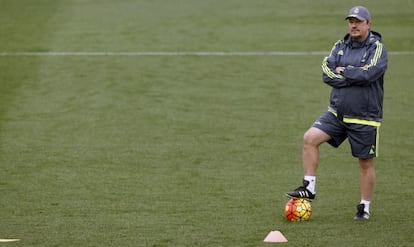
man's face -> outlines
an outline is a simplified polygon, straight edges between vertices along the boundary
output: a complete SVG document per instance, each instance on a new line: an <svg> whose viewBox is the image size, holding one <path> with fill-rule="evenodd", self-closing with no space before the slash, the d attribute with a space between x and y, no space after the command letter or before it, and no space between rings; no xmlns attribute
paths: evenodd
<svg viewBox="0 0 414 247"><path fill-rule="evenodd" d="M352 17L348 19L348 27L349 33L352 39L358 41L364 41L368 36L371 25L372 24L368 21L362 21L356 18Z"/></svg>

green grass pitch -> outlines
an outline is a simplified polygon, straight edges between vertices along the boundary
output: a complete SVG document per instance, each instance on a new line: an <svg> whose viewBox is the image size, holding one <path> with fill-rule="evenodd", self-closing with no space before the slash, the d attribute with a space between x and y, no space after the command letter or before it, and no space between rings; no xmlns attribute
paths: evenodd
<svg viewBox="0 0 414 247"><path fill-rule="evenodd" d="M13 243L0 243L6 246L270 246L262 241L271 230L280 230L289 241L285 246L413 246L414 133L412 67L414 40L414 2L405 0L353 1L187 0L35 0L0 0L0 239L21 239ZM317 181L318 199L312 203L313 215L310 222L292 223L284 219L285 192L297 186L302 180L301 145L303 133L327 107L329 88L322 83L320 66L324 54L232 56L127 56L128 52L249 52L272 51L294 52L329 51L334 42L347 32L344 18L349 8L360 3L372 11L374 30L381 32L390 55L385 84L384 121L381 131L381 154L377 161L377 185L371 209L373 218L368 222L352 221L359 198L359 172L356 160L351 157L347 142L336 151L327 145L321 146L321 162ZM47 52L84 52L84 55L46 56ZM91 56L89 52L127 52L116 56ZM15 56L19 52L32 52L30 56Z"/></svg>

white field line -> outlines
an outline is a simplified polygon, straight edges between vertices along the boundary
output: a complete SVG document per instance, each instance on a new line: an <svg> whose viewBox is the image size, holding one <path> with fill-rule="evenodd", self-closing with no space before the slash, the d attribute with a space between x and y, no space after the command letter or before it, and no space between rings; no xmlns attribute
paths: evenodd
<svg viewBox="0 0 414 247"><path fill-rule="evenodd" d="M18 241L21 239L0 239L0 242L13 242Z"/></svg>
<svg viewBox="0 0 414 247"><path fill-rule="evenodd" d="M143 56L316 56L327 55L330 53L327 51L243 51L175 51L164 51L120 52L92 52L84 51L76 52L74 51L58 52L47 51L43 52L32 52L19 51L15 52L0 52L0 57L35 57L37 56L42 57L53 56L51 57L60 56L138 56L136 57ZM387 53L390 55L414 55L414 51L391 51Z"/></svg>

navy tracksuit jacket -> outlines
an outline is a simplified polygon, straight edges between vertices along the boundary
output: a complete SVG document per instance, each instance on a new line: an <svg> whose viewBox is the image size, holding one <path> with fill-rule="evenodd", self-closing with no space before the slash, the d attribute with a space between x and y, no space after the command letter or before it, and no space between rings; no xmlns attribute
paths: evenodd
<svg viewBox="0 0 414 247"><path fill-rule="evenodd" d="M366 41L362 43L351 40L350 35L346 35L343 40L336 42L331 51L330 55L323 60L322 67L323 75L322 77L324 82L332 87L329 110L344 118L350 118L380 122L382 121L383 110L383 100L384 90L383 86L384 80L384 74L387 68L387 52L381 40L381 34L370 30L370 34ZM335 67L346 67L342 74L335 74Z"/></svg>

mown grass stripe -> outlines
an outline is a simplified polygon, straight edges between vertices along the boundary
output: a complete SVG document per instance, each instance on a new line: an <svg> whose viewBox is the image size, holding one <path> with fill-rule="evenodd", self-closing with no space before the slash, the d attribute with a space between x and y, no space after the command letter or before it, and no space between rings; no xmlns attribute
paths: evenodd
<svg viewBox="0 0 414 247"><path fill-rule="evenodd" d="M225 51L165 51L121 52L78 52L74 51L58 52L26 52L0 52L0 57L39 56L43 57L50 56L316 56L325 55L329 53L328 51L260 51L232 51L227 52ZM387 54L394 55L414 55L414 51L392 51Z"/></svg>

